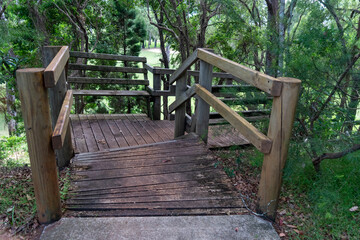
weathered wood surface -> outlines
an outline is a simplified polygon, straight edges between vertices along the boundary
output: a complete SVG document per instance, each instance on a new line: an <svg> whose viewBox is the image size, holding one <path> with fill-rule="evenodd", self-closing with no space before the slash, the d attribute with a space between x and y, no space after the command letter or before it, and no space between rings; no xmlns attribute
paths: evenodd
<svg viewBox="0 0 360 240"><path fill-rule="evenodd" d="M68 77L68 80L67 78L68 83L74 83L93 84L112 84L131 85L144 85L148 86L149 85L149 81L147 80L137 80L139 79L134 80L130 79L114 78L105 78L85 77Z"/></svg>
<svg viewBox="0 0 360 240"><path fill-rule="evenodd" d="M61 218L61 210L56 161L55 153L51 145L51 140L52 128L49 105L48 92L44 85L44 80L43 78L44 68L38 68L36 69L25 69L17 70L16 75L21 104L22 113L28 146L29 156L31 165L32 177L35 194L38 219L40 223L49 223L57 220Z"/></svg>
<svg viewBox="0 0 360 240"><path fill-rule="evenodd" d="M147 70L142 68L128 67L119 67L113 66L97 65L77 64L71 63L73 64L69 64L69 70L82 70L95 71L114 72L134 73L146 73Z"/></svg>
<svg viewBox="0 0 360 240"><path fill-rule="evenodd" d="M226 214L229 209L240 211L244 211L242 202L230 181L222 170L214 167L216 160L203 143L194 135L188 135L184 139L146 145L105 152L78 154L74 159L72 167L72 188L70 196L66 204L70 215L78 215L85 211L88 216L108 216L110 212L117 216L183 215L202 214Z"/></svg>
<svg viewBox="0 0 360 240"><path fill-rule="evenodd" d="M67 46L63 46L58 52L47 67L46 68L44 72L44 81L45 87L50 88L55 87L61 75L62 74L67 63L69 58L69 47Z"/></svg>
<svg viewBox="0 0 360 240"><path fill-rule="evenodd" d="M54 149L58 149L62 148L64 143L68 127L69 121L69 117L73 101L73 95L71 90L68 90L66 95L62 106L53 132L52 139L52 145Z"/></svg>
<svg viewBox="0 0 360 240"><path fill-rule="evenodd" d="M260 151L264 153L268 153L271 149L272 141L242 117L240 116L233 110L220 100L218 99L203 87L197 84L196 87L196 93L205 101L210 105L218 112L232 125L240 132Z"/></svg>
<svg viewBox="0 0 360 240"><path fill-rule="evenodd" d="M175 72L171 75L169 83L170 85L173 83L183 75L198 59L197 54L197 50L195 50L190 57L189 57L183 62L179 68L175 70Z"/></svg>
<svg viewBox="0 0 360 240"><path fill-rule="evenodd" d="M237 63L217 55L208 51L202 49L198 49L197 53L198 58L209 63L234 76L260 89L265 92L270 94L273 96L280 96L282 87L282 83L277 79L262 73L256 71Z"/></svg>
<svg viewBox="0 0 360 240"><path fill-rule="evenodd" d="M73 90L73 95L82 95L101 96L144 96L149 97L150 95L148 92L144 91L136 91L118 90Z"/></svg>
<svg viewBox="0 0 360 240"><path fill-rule="evenodd" d="M105 114L89 115L75 115L70 115L72 130L73 141L75 144L74 148L76 153L96 152L102 150L109 150L118 148L138 146L142 144L147 144L174 140L174 121L170 121L162 120L152 121L144 114L115 114L109 115ZM210 126L208 144L209 148L229 147L236 145L244 145L249 143L239 132L232 127L222 126ZM227 141L220 136L227 134Z"/></svg>
<svg viewBox="0 0 360 240"><path fill-rule="evenodd" d="M146 58L145 57L141 57L124 55L107 54L99 53L80 52L78 51L70 51L70 55L71 57L84 58L97 59L110 60L127 61L142 62L146 62Z"/></svg>

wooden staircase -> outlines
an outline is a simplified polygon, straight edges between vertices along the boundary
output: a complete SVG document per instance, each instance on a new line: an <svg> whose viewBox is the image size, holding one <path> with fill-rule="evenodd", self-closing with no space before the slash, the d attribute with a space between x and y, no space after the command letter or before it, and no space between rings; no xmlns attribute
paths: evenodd
<svg viewBox="0 0 360 240"><path fill-rule="evenodd" d="M165 142L125 148L115 149L93 153L84 153L76 155L73 160L72 167L72 189L67 204L67 214L71 216L155 216L178 215L236 214L244 211L242 202L228 178L222 170L216 167L216 159L194 133L179 139Z"/></svg>

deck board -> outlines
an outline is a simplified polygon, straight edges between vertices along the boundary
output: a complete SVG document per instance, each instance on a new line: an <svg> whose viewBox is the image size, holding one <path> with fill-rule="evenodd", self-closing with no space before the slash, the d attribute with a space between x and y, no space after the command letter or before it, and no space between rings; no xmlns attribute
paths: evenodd
<svg viewBox="0 0 360 240"><path fill-rule="evenodd" d="M243 204L240 197L222 169L215 167L217 159L202 141L194 134L189 134L183 138L165 142L115 149L90 153L80 153L74 157L71 169L70 195L66 203L67 216L158 216L181 215L205 215L237 213L244 211Z"/></svg>
<svg viewBox="0 0 360 240"><path fill-rule="evenodd" d="M144 114L116 114L76 115L71 115L72 136L76 153L94 152L103 150L148 144L173 140L174 136L174 121L168 121L160 120L152 121ZM233 128L229 125L217 125L209 127L208 148L217 148L249 144L249 142Z"/></svg>

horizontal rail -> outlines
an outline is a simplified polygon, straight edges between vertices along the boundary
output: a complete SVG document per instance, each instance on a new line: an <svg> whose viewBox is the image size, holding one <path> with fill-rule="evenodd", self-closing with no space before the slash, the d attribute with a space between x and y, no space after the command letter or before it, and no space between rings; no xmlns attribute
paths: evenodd
<svg viewBox="0 0 360 240"><path fill-rule="evenodd" d="M77 64L69 64L69 70L84 70L95 71L114 72L134 73L146 73L147 70L143 68L123 67L109 66L101 65L97 65Z"/></svg>
<svg viewBox="0 0 360 240"><path fill-rule="evenodd" d="M78 96L76 95L91 96L142 96L149 97L150 95L148 92L144 91L136 91L118 90L73 90L73 95Z"/></svg>
<svg viewBox="0 0 360 240"><path fill-rule="evenodd" d="M93 84L113 84L132 85L144 85L148 86L149 85L149 81L147 80L137 80L139 79L134 80L130 79L112 78L103 78L85 77L68 77L67 82L70 83L74 83Z"/></svg>
<svg viewBox="0 0 360 240"><path fill-rule="evenodd" d="M44 72L44 84L46 88L51 88L55 86L68 61L69 57L69 50L68 46L63 46L56 55L50 63L46 68Z"/></svg>
<svg viewBox="0 0 360 240"><path fill-rule="evenodd" d="M241 116L240 116L233 110L203 87L197 84L196 85L196 94L217 111L225 119L233 126L250 142L260 151L265 154L270 152L272 145L272 140L262 133Z"/></svg>
<svg viewBox="0 0 360 240"><path fill-rule="evenodd" d="M277 79L267 75L251 69L240 64L219 56L215 54L202 49L197 49L197 57L202 60L212 65L217 67L226 72L231 74L240 79L256 87L273 96L280 96L282 87L282 82Z"/></svg>
<svg viewBox="0 0 360 240"><path fill-rule="evenodd" d="M59 115L53 132L52 139L52 143L53 149L61 149L64 143L65 138L67 129L69 122L69 117L73 101L73 92L70 90L68 90L65 96Z"/></svg>
<svg viewBox="0 0 360 240"><path fill-rule="evenodd" d="M263 116L255 116L243 117L249 122L258 122L268 120L270 119L270 116L266 115L261 115ZM225 119L223 118L217 118L215 119L210 119L209 121L209 125L225 125L230 123Z"/></svg>
<svg viewBox="0 0 360 240"><path fill-rule="evenodd" d="M70 55L71 57L84 58L94 59L113 60L125 61L144 62L144 63L147 61L145 57L130 56L124 55L109 54L97 53L82 52L76 51L70 51Z"/></svg>
<svg viewBox="0 0 360 240"><path fill-rule="evenodd" d="M245 117L245 118L249 116L269 116L271 112L271 110L269 109L257 109L255 110L237 111L236 112L241 115ZM210 115L210 119L219 118L221 118L221 115L217 112L211 112Z"/></svg>
<svg viewBox="0 0 360 240"><path fill-rule="evenodd" d="M175 102L172 103L169 107L169 113L173 112L176 109L180 106L190 98L196 94L195 90L196 88L195 84L194 86L193 86L184 92L177 98Z"/></svg>

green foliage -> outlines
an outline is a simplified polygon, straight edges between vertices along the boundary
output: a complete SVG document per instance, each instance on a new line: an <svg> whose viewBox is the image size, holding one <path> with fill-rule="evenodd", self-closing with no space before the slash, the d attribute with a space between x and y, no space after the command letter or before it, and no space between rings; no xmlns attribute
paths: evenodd
<svg viewBox="0 0 360 240"><path fill-rule="evenodd" d="M26 140L25 136L17 137L19 136L12 136L8 137L1 137L0 140L0 166L11 167L15 167L20 166L26 163L28 164L29 162Z"/></svg>

